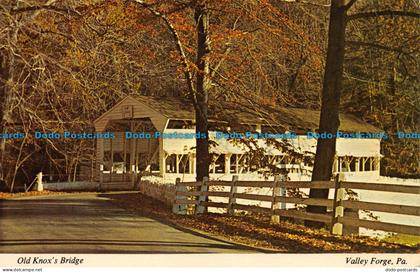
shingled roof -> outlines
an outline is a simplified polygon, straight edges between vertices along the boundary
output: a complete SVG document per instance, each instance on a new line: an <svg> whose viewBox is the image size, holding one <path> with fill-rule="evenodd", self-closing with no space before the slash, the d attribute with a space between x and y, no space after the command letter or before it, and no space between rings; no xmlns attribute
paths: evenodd
<svg viewBox="0 0 420 272"><path fill-rule="evenodd" d="M307 130L317 130L320 116L320 111L298 108L275 108L262 106L255 109L255 107L241 105L231 102L218 102L216 107L210 107L209 116L209 120L227 121L231 121L235 119L235 121L244 124L255 124L279 126L286 130L292 131ZM163 97L143 96L137 95L132 97L138 101L146 105L170 119L176 119L195 120L195 115L192 104L187 100L179 98L169 97ZM350 114L346 114L340 113L340 125L339 129L342 131L355 132L379 132L379 129Z"/></svg>

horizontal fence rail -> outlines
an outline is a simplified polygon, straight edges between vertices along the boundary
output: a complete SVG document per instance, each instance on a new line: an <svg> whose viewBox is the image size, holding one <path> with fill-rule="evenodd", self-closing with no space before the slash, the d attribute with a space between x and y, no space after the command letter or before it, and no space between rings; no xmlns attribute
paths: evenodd
<svg viewBox="0 0 420 272"><path fill-rule="evenodd" d="M420 207L407 205L391 204L369 202L349 199L345 199L346 190L363 190L409 194L420 194L420 186L385 184L344 181L344 174L337 174L333 181L288 181L286 176L276 176L274 181L239 181L236 175L231 181L209 180L205 178L199 182L180 182L180 178L176 180L176 194L173 207L173 212L179 214L187 214L187 209L194 210L196 214L204 212L208 208L224 208L228 214L234 215L236 211L244 211L265 214L270 216L274 222L279 222L279 217L292 218L321 222L329 225L332 233L341 235L343 231L343 225L414 235L420 235L420 227L362 219L346 216L345 209L364 210L416 216L420 216ZM327 189L334 191L334 199L307 198L295 196L287 196L287 189ZM286 209L286 203L327 207L331 212L327 214L311 213L303 210L291 209ZM238 188L265 188L270 190L271 195L246 192L238 192ZM239 204L237 200L245 200L265 202L271 204L271 208L247 204ZM227 202L214 202L209 200L210 196L224 199ZM224 187L225 191L209 190L215 187Z"/></svg>
<svg viewBox="0 0 420 272"><path fill-rule="evenodd" d="M342 182L341 187L341 188L348 189L355 189L368 190L375 191L392 192L397 193L416 194L420 194L420 186L402 185L387 184L373 183L350 182Z"/></svg>

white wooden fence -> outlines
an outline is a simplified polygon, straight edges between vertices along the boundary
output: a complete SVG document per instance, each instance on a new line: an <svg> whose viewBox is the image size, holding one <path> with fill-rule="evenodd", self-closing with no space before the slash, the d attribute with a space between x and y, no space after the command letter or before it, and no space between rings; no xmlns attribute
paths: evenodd
<svg viewBox="0 0 420 272"><path fill-rule="evenodd" d="M274 181L239 181L236 175L231 181L209 180L205 178L200 182L181 182L177 178L176 185L176 192L173 207L173 212L179 214L186 214L188 209L194 209L196 214L205 212L205 207L224 208L229 215L234 215L237 210L260 213L270 215L274 222L278 222L280 216L322 222L329 225L332 233L342 235L343 225L353 226L398 233L402 233L420 236L420 227L362 219L346 216L345 209L367 210L416 216L420 216L420 206L414 206L368 202L356 200L348 200L344 199L346 189L353 189L374 191L395 192L406 194L420 194L420 186L381 184L368 182L364 183L359 182L343 181L343 174L338 174L333 181L288 181L284 178L277 176ZM300 189L303 188L313 188L334 190L334 199L321 199L286 196L286 189ZM329 214L320 214L307 212L303 210L286 209L285 203L289 203L329 207L333 211ZM271 189L273 195L265 195L253 193L238 193L239 187L258 187ZM271 208L250 205L238 204L237 199L253 200L271 203ZM211 186L221 186L228 187L229 191L217 191L211 190ZM208 197L225 198L225 202L209 202Z"/></svg>

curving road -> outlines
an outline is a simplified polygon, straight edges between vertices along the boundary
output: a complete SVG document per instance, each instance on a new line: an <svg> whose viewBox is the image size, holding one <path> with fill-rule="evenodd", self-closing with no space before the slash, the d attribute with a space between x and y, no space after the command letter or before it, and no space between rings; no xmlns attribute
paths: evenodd
<svg viewBox="0 0 420 272"><path fill-rule="evenodd" d="M0 201L0 253L252 253L252 251L243 247L207 237L190 231L176 228L150 218L139 216L112 205L109 199L105 196L100 197L94 194L73 194L69 195L26 198Z"/></svg>

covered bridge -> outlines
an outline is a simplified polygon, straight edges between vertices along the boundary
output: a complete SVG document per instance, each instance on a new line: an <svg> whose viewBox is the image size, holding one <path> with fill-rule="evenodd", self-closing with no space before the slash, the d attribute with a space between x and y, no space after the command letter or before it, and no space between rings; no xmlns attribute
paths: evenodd
<svg viewBox="0 0 420 272"><path fill-rule="evenodd" d="M102 183L111 182L135 182L139 173L144 172L157 175L169 182L174 182L177 176L185 180L193 180L195 175L195 138L186 136L195 134L194 121L194 110L191 104L181 99L165 97L161 98L146 96L127 96L93 122L97 132L113 132L115 139L97 139L97 168L98 178ZM316 139L308 139L307 131L315 131L318 127L319 111L294 108L281 108L277 109L263 108L255 109L241 105L227 103L220 104L209 116L210 138L217 144L211 147L213 162L210 168L213 178L230 179L232 175L258 175L258 169L253 169L249 162L250 158L244 146L221 137L216 137L216 131L230 132L235 131L250 131L263 133L294 132L299 136L288 141L300 152L315 153ZM379 175L380 147L380 139L338 139L334 170L351 174ZM260 146L264 148L269 160L280 167L290 168L292 173L297 166L300 175L304 169L309 177L311 167L300 161L296 161L282 150L266 144L266 140L258 140ZM378 129L351 115L340 114L340 131L378 133ZM177 138L172 135L184 135Z"/></svg>

